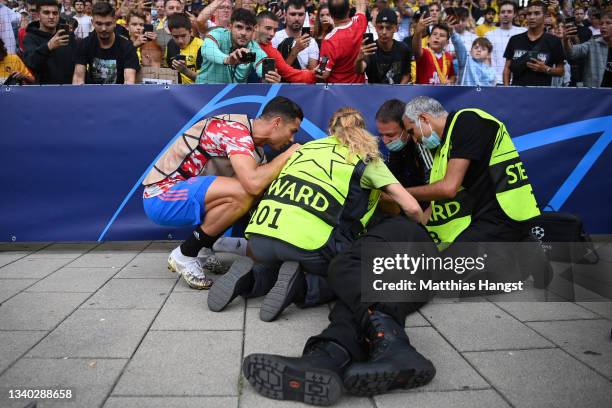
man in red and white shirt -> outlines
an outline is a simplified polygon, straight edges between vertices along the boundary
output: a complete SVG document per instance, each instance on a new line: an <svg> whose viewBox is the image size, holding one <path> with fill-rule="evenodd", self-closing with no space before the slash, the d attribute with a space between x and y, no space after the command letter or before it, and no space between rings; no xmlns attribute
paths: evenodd
<svg viewBox="0 0 612 408"><path fill-rule="evenodd" d="M349 0L330 0L328 4L330 15L334 21L334 29L324 37L320 52L320 60L327 56L328 60L322 79L326 82L333 83L365 83L365 75L355 72L355 62L359 54L363 37L367 27L366 10L367 0L357 0L355 17L349 18L350 9Z"/></svg>
<svg viewBox="0 0 612 408"><path fill-rule="evenodd" d="M143 203L146 214L153 221L161 225L180 226L195 225L194 233L170 254L168 261L170 269L181 274L189 286L198 289L208 289L213 282L204 275L204 269L213 269L219 262L213 257L206 261L211 265L205 265L197 259L199 251L204 248L210 249L223 232L247 212L255 200L278 175L288 159L301 146L295 143L269 163L259 165L255 158L255 148L267 145L274 150L278 150L292 141L303 119L303 113L300 107L291 100L278 96L268 102L259 118L251 120L244 115L228 115L203 119L186 132L167 149L145 177ZM208 162L216 158L228 158L234 177L223 177L212 175L201 176Z"/></svg>

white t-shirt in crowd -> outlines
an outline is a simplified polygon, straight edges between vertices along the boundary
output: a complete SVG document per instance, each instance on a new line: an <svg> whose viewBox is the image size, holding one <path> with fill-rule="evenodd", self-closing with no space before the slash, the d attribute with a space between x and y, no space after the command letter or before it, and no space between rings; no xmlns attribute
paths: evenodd
<svg viewBox="0 0 612 408"><path fill-rule="evenodd" d="M82 39L88 37L90 32L92 31L92 17L85 15L79 17L75 15L73 18L78 21L78 26L74 33L76 38Z"/></svg>
<svg viewBox="0 0 612 408"><path fill-rule="evenodd" d="M492 43L493 47L491 59L492 65L496 72L496 82L499 84L503 84L503 71L506 61L504 57L504 53L510 38L511 37L523 33L528 30L523 27L512 26L510 29L504 29L500 27L485 34L485 37Z"/></svg>
<svg viewBox="0 0 612 408"><path fill-rule="evenodd" d="M306 69L307 68L309 59L313 59L318 61L319 57L319 49L316 41L312 38L308 47L303 50L299 52L297 58L301 68ZM272 40L273 47L278 48L278 45L288 37L287 31L283 29L277 32L276 33Z"/></svg>
<svg viewBox="0 0 612 408"><path fill-rule="evenodd" d="M457 33L460 37L462 40L465 47L468 51L468 53L471 49L473 41L479 36L475 34L476 33L466 30L465 29L463 33ZM449 39L449 42L446 48L446 50L454 55L455 51L453 43Z"/></svg>

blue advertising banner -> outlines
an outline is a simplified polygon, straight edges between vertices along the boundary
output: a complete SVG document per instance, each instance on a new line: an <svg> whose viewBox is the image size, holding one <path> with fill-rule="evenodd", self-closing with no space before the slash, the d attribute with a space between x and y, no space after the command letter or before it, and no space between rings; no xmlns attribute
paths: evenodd
<svg viewBox="0 0 612 408"><path fill-rule="evenodd" d="M612 167L612 150L608 148L612 138L612 91L597 89L491 88L395 86L309 86L252 84L248 85L139 86L94 86L4 87L0 93L2 186L4 190L0 204L0 241L133 240L183 238L187 230L157 226L147 219L142 208L142 180L159 155L171 141L198 120L209 115L223 113L245 113L255 118L268 100L279 94L291 98L302 106L306 116L296 140L302 142L323 136L331 113L343 106L354 106L363 112L373 133L375 112L385 100L396 98L406 101L418 95L426 95L439 99L449 111L470 107L484 109L505 123L523 159L540 206L577 214L582 217L589 233L612 233L612 218L609 211L612 195L609 179Z"/></svg>

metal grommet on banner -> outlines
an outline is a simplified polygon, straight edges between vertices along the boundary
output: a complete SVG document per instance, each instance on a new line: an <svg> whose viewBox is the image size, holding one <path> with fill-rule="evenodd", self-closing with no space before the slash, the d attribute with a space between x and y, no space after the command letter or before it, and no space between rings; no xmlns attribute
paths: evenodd
<svg viewBox="0 0 612 408"><path fill-rule="evenodd" d="M479 86L477 86L476 89L477 92L480 92L481 91L481 87Z"/></svg>
<svg viewBox="0 0 612 408"><path fill-rule="evenodd" d="M165 85L164 88L165 89L167 90L170 89L169 85Z"/></svg>
<svg viewBox="0 0 612 408"><path fill-rule="evenodd" d="M10 86L6 86L5 90L6 92L10 92L11 90Z"/></svg>

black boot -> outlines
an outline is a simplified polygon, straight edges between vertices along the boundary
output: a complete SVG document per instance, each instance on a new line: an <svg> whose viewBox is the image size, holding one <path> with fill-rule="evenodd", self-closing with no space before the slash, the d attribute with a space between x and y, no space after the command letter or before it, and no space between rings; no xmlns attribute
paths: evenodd
<svg viewBox="0 0 612 408"><path fill-rule="evenodd" d="M335 403L342 396L342 371L350 363L350 355L344 348L335 342L327 341L319 341L311 346L301 357L288 357L265 354L252 354L246 357L243 362L243 374L259 394L272 399L298 401L313 405L327 406Z"/></svg>
<svg viewBox="0 0 612 408"><path fill-rule="evenodd" d="M253 267L253 261L249 258L243 257L233 262L227 273L215 281L208 294L207 302L209 310L216 312L222 311L233 299L242 294L247 293L252 289L254 280L252 269Z"/></svg>
<svg viewBox="0 0 612 408"><path fill-rule="evenodd" d="M383 393L396 388L411 388L424 385L431 381L435 375L436 371L432 363L413 348L404 330L392 317L379 311L376 311L369 316L368 329L368 340L370 349L368 362L352 364L347 370L344 376L344 385L348 393L360 396L370 396Z"/></svg>
<svg viewBox="0 0 612 408"><path fill-rule="evenodd" d="M266 296L263 301L260 311L260 320L270 322L278 318L284 309L294 302L298 302L303 301L306 291L306 286L304 274L300 270L299 263L295 262L283 262L279 271L277 280L274 286Z"/></svg>

